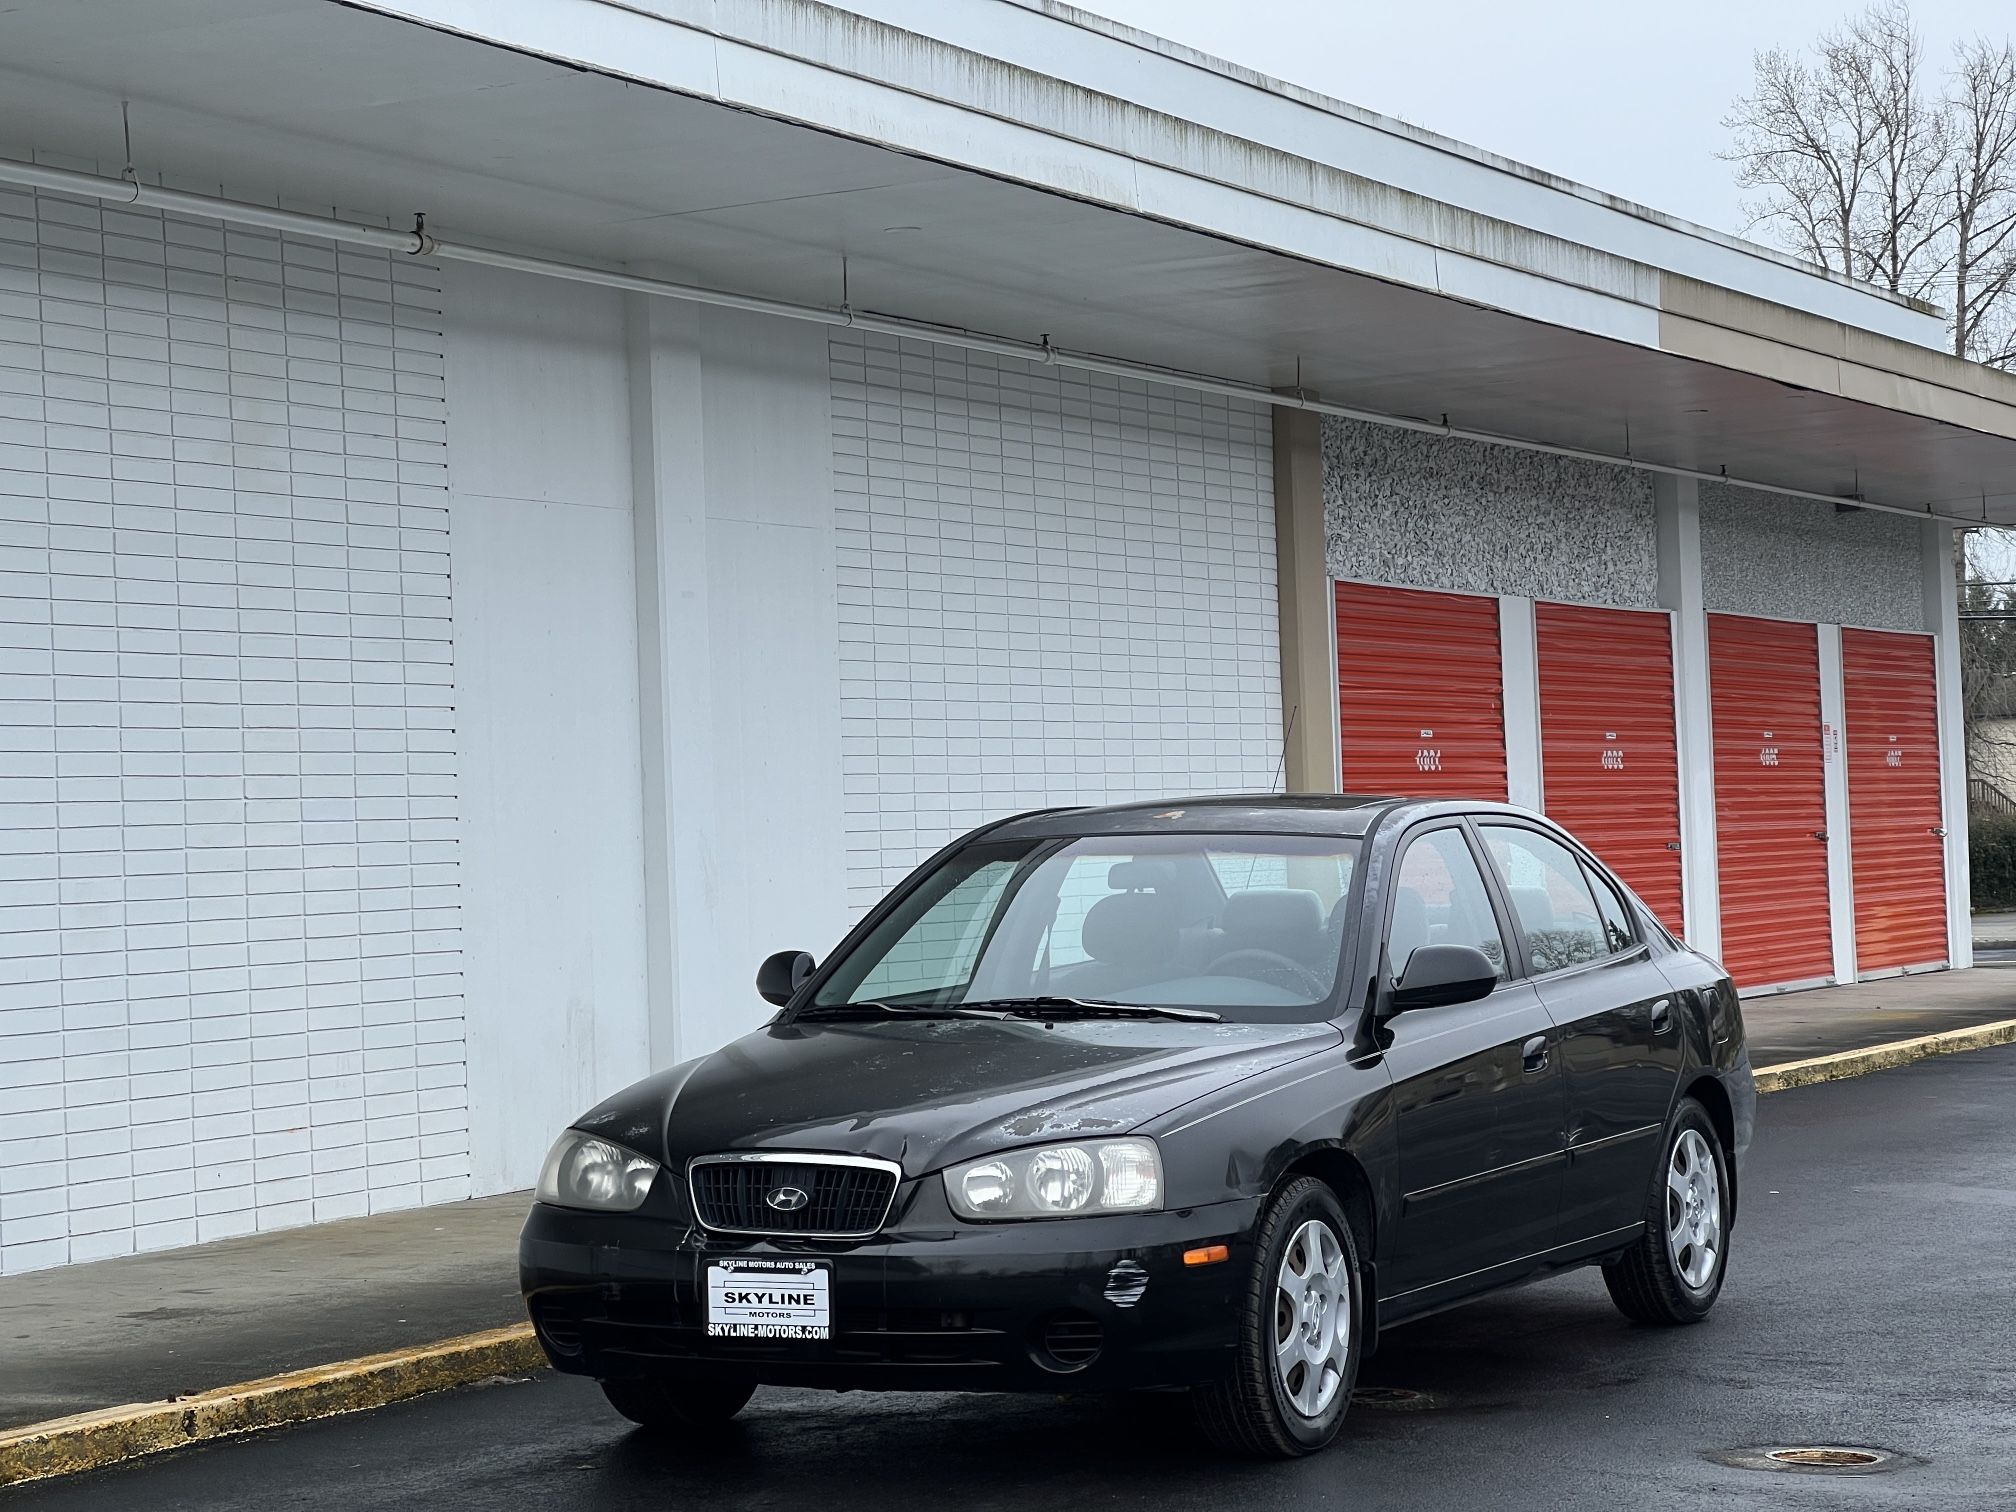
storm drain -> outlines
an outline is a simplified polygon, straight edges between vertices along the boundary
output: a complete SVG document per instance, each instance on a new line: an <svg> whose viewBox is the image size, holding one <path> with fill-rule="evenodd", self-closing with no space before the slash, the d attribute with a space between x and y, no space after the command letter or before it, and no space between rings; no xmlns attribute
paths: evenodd
<svg viewBox="0 0 2016 1512"><path fill-rule="evenodd" d="M1811 1445L1807 1446L1764 1446L1708 1453L1708 1458L1738 1468L1810 1474L1846 1475L1880 1473L1922 1463L1917 1457L1871 1446Z"/></svg>
<svg viewBox="0 0 2016 1512"><path fill-rule="evenodd" d="M1414 1411L1430 1409L1438 1405L1434 1398L1423 1392L1407 1388L1394 1386L1367 1386L1355 1388L1352 1395L1353 1405L1363 1408L1387 1411Z"/></svg>

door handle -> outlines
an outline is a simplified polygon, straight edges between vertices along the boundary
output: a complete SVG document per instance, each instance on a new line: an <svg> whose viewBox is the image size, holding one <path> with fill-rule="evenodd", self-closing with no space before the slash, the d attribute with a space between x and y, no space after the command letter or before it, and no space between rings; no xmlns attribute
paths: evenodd
<svg viewBox="0 0 2016 1512"><path fill-rule="evenodd" d="M1664 1034L1672 1027L1673 1021L1672 1004L1670 999L1660 999L1651 1006L1649 1016L1651 1030L1656 1035Z"/></svg>
<svg viewBox="0 0 2016 1512"><path fill-rule="evenodd" d="M1825 842L1830 838L1827 830L1821 829L1813 832L1813 838L1819 841Z"/></svg>
<svg viewBox="0 0 2016 1512"><path fill-rule="evenodd" d="M1547 1037L1542 1035L1533 1037L1526 1041L1522 1048L1523 1070L1529 1074L1544 1071L1548 1063L1549 1054Z"/></svg>

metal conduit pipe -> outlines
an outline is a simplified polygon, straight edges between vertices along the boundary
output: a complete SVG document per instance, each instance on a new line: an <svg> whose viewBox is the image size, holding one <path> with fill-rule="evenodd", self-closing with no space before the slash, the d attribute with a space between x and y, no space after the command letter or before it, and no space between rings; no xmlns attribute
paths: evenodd
<svg viewBox="0 0 2016 1512"><path fill-rule="evenodd" d="M0 182L406 254L476 264L647 295L867 331L1281 407L1298 409L1378 425L1660 474L1743 487L1777 495L1967 525L1983 522L1919 507L1885 504L1595 451L1562 446L1331 403L1304 394L1053 346L839 307L800 304L440 239L424 229L397 231L145 184L126 178L111 178L0 158Z"/></svg>

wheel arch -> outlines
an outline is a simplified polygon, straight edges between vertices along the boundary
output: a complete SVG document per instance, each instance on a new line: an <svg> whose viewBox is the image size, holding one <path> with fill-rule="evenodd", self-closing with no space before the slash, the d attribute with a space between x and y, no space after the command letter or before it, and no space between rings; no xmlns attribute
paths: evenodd
<svg viewBox="0 0 2016 1512"><path fill-rule="evenodd" d="M1379 1230L1377 1208L1370 1176L1356 1156L1340 1146L1326 1145L1305 1149L1283 1169L1275 1183L1275 1191L1298 1177L1312 1177L1325 1183L1335 1194L1351 1226L1359 1254L1364 1292L1364 1351L1368 1356L1377 1346L1379 1302L1377 1264Z"/></svg>
<svg viewBox="0 0 2016 1512"><path fill-rule="evenodd" d="M1683 1088L1682 1097L1693 1099L1703 1107L1722 1146L1729 1189L1729 1221L1733 1231L1738 1199L1738 1187L1736 1165L1736 1134L1734 1108L1726 1088L1712 1071L1702 1070Z"/></svg>

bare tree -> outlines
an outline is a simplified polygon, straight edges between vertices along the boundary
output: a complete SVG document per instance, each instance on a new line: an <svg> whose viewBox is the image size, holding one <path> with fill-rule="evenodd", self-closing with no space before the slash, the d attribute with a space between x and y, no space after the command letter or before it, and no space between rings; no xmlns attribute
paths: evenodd
<svg viewBox="0 0 2016 1512"><path fill-rule="evenodd" d="M1756 54L1754 93L1739 100L1726 120L1735 140L1725 156L1755 198L1746 202L1751 224L1822 266L1949 309L1956 354L2016 366L2016 49L1977 38L1957 48L1940 93L1926 87L1923 43L1904 0L1879 0L1865 13L1822 35L1805 56L1776 49Z"/></svg>
<svg viewBox="0 0 2016 1512"><path fill-rule="evenodd" d="M1955 351L1998 366L2016 366L2016 174L2016 52L2006 40L1997 47L1978 39L1959 48L1946 109L1955 126L1951 153L1952 287Z"/></svg>

